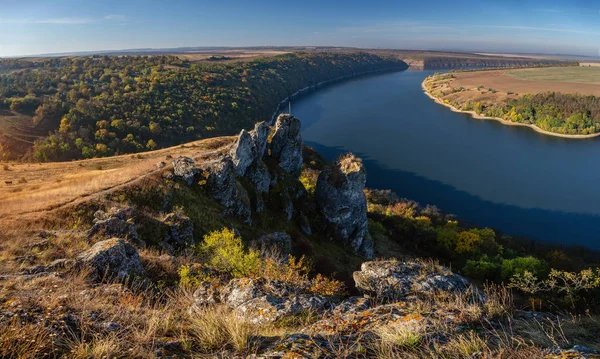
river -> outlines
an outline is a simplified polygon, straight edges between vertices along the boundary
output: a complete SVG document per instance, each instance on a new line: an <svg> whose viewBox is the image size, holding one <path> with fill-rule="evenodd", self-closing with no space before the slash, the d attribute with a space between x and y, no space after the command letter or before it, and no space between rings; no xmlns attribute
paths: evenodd
<svg viewBox="0 0 600 359"><path fill-rule="evenodd" d="M505 126L496 121L475 119L466 114L455 113L431 100L422 92L421 83L431 71L404 71L358 78L325 87L293 101L291 112L302 121L304 142L330 160L349 150L363 158L368 172L368 187L391 189L399 195L426 204L437 205L442 211L457 215L461 220L497 229L506 234L600 249L600 139L573 140L542 135L528 128Z"/></svg>

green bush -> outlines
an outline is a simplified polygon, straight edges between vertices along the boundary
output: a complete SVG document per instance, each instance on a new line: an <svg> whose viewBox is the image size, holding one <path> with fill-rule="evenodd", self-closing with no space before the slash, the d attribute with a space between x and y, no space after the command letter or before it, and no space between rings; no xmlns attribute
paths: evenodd
<svg viewBox="0 0 600 359"><path fill-rule="evenodd" d="M467 276L478 279L492 279L496 278L498 274L500 269L500 265L483 258L478 260L467 260L467 261L463 269L463 271Z"/></svg>
<svg viewBox="0 0 600 359"><path fill-rule="evenodd" d="M522 274L526 272L529 272L536 276L540 276L544 274L546 270L546 265L544 261L538 259L531 256L525 257L519 257L511 259L504 259L502 262L501 275L504 280L507 280L517 274Z"/></svg>
<svg viewBox="0 0 600 359"><path fill-rule="evenodd" d="M260 270L261 264L261 260L258 251L251 249L245 251L241 238L237 237L232 229L225 228L220 231L214 231L205 236L203 242L198 246L198 250L204 261L208 266L215 270L228 273L235 277L248 277L256 276Z"/></svg>

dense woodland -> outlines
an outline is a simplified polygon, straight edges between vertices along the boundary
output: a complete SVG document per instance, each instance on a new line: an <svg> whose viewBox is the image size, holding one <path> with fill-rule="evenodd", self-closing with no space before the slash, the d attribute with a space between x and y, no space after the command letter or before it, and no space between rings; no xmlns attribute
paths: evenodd
<svg viewBox="0 0 600 359"><path fill-rule="evenodd" d="M294 53L249 62L223 63L208 62L192 63L174 56L100 56L45 59L39 61L8 59L0 61L0 108L31 116L34 122L56 130L43 140L37 141L30 156L37 161L56 161L108 156L150 150L192 140L220 135L232 134L270 117L280 101L301 88L340 77L367 71L386 69L405 69L407 65L396 58L357 52L344 54L324 53Z"/></svg>
<svg viewBox="0 0 600 359"><path fill-rule="evenodd" d="M600 131L600 98L593 96L584 96L577 94L566 94L551 92L532 95L525 95L517 99L510 99L506 103L492 106L482 111L488 116L499 117L516 122L536 125L544 130L564 134L592 134Z"/></svg>

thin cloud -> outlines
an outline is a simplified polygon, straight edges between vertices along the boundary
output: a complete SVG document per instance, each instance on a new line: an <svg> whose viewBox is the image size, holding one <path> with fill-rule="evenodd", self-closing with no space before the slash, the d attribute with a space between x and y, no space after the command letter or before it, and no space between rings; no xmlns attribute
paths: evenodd
<svg viewBox="0 0 600 359"><path fill-rule="evenodd" d="M128 16L120 14L111 14L104 17L105 20L125 22L129 20Z"/></svg>
<svg viewBox="0 0 600 359"><path fill-rule="evenodd" d="M125 15L117 14L110 14L101 18L79 17L50 18L37 19L35 18L11 19L0 19L0 24L13 24L17 25L38 24L65 25L82 25L101 22L106 21L123 22L124 23L129 21L129 17Z"/></svg>
<svg viewBox="0 0 600 359"><path fill-rule="evenodd" d="M600 35L600 33L596 32L581 30L558 28L535 27L525 26L500 25L490 25L488 26L479 26L482 28L504 29L513 30L538 31L554 32L579 34L588 35Z"/></svg>
<svg viewBox="0 0 600 359"><path fill-rule="evenodd" d="M22 19L0 19L0 23L7 24L45 24L68 25L75 25L88 24L92 22L93 20L89 18L58 18L36 19L32 18Z"/></svg>

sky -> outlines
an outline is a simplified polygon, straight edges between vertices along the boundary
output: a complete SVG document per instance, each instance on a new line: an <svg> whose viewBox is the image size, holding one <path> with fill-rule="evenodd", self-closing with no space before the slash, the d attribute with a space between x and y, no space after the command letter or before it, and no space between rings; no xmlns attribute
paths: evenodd
<svg viewBox="0 0 600 359"><path fill-rule="evenodd" d="M555 1L551 0L453 0L403 0L389 1L375 0L277 0L172 0L166 1L144 0L0 0L0 57L66 52L112 50L143 48L168 48L194 46L341 46L373 48L562 54L600 56L600 0Z"/></svg>

